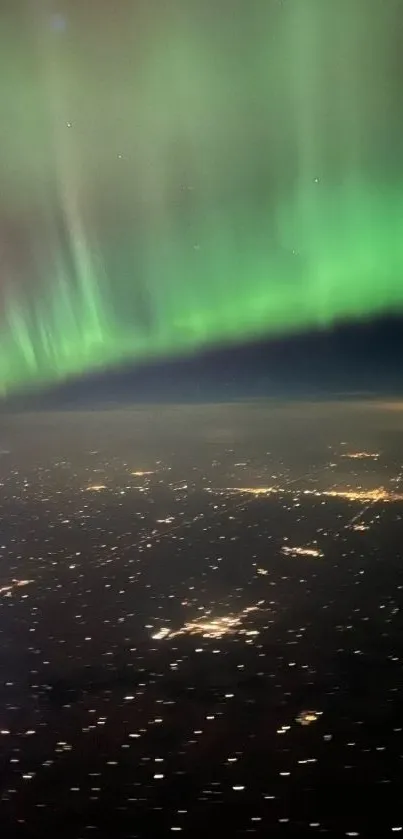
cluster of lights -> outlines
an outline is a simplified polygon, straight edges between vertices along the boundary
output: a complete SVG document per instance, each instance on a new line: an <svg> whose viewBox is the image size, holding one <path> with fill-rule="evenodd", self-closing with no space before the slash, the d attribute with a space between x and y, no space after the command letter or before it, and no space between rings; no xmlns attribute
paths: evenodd
<svg viewBox="0 0 403 839"><path fill-rule="evenodd" d="M296 717L296 721L303 726L309 725L317 721L322 714L322 711L304 710Z"/></svg>
<svg viewBox="0 0 403 839"><path fill-rule="evenodd" d="M394 493L383 487L377 487L377 488L365 490L366 489L326 490L313 490L307 489L303 490L303 495L312 495L316 497L322 497L343 498L349 501L354 501L366 503L387 502L392 502L403 501L403 494ZM226 487L220 490L206 489L210 492L249 494L255 496L266 496L272 494L291 492L295 493L295 489L289 490L285 487L276 487L275 486L254 488L250 487Z"/></svg>
<svg viewBox="0 0 403 839"><path fill-rule="evenodd" d="M14 589L25 586L32 583L32 580L13 580L11 584L1 587L0 588L0 594L6 594L10 595Z"/></svg>
<svg viewBox="0 0 403 839"><path fill-rule="evenodd" d="M284 546L282 549L283 554L293 556L321 557L323 557L323 553L319 549L315 548L297 547L292 547Z"/></svg>
<svg viewBox="0 0 403 839"><path fill-rule="evenodd" d="M206 616L196 620L185 623L184 626L177 630L171 630L165 627L160 630L151 637L155 640L169 640L179 636L188 635L200 635L205 638L216 639L238 632L239 634L252 635L258 634L257 630L248 631L241 628L243 618L249 613L260 609L264 601L260 601L256 606L247 607L238 614L211 619Z"/></svg>
<svg viewBox="0 0 403 839"><path fill-rule="evenodd" d="M279 492L279 489L273 486L268 487L260 487L256 488L248 487L226 487L225 490L229 492L246 493L251 494L255 496L263 495L267 495L273 493Z"/></svg>
<svg viewBox="0 0 403 839"><path fill-rule="evenodd" d="M368 452L364 451L357 451L359 452L345 453L340 456L345 458L354 459L379 459L379 453Z"/></svg>
<svg viewBox="0 0 403 839"><path fill-rule="evenodd" d="M371 490L365 490L361 489L355 490L331 490L320 493L313 493L319 495L325 495L331 497L337 497L344 498L348 500L372 503L381 502L394 502L403 500L403 495L391 492L383 487L379 487Z"/></svg>

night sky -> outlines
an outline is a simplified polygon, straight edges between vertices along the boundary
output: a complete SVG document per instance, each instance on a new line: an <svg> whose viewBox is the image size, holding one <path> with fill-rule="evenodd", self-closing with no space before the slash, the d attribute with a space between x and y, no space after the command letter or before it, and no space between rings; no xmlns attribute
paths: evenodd
<svg viewBox="0 0 403 839"><path fill-rule="evenodd" d="M398 391L402 357L400 313L403 309L403 193L402 100L403 10L400 0L203 0L59 3L3 1L0 16L0 98L2 105L0 144L0 387L5 395L33 385L62 385L72 377L85 377L75 393L145 398L244 396L303 391ZM137 365L156 360L157 367ZM104 371L124 366L117 374Z"/></svg>

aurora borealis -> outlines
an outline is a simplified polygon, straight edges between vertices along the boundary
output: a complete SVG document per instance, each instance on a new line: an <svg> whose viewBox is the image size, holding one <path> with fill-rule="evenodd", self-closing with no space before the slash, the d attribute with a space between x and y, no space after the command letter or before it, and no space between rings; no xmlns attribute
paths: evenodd
<svg viewBox="0 0 403 839"><path fill-rule="evenodd" d="M0 79L2 107L0 173L0 387L3 392L38 383L50 382L126 360L165 357L262 335L292 332L403 309L403 176L401 135L403 108L399 78L403 21L398 0L187 0L99 3L14 2L0 12Z"/></svg>

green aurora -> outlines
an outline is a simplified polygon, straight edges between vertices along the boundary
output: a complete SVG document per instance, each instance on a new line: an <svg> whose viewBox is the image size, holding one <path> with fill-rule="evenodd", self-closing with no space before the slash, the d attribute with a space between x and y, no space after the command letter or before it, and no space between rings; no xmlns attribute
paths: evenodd
<svg viewBox="0 0 403 839"><path fill-rule="evenodd" d="M326 327L343 320L403 309L403 150L400 143L403 112L397 67L401 50L398 5L394 0L282 0L221 0L127 3L122 1L116 13L106 4L77 3L55 27L44 3L41 16L27 3L0 19L0 85L6 113L1 135L0 194L0 387L3 392L52 381L122 362L172 356L254 337Z"/></svg>

